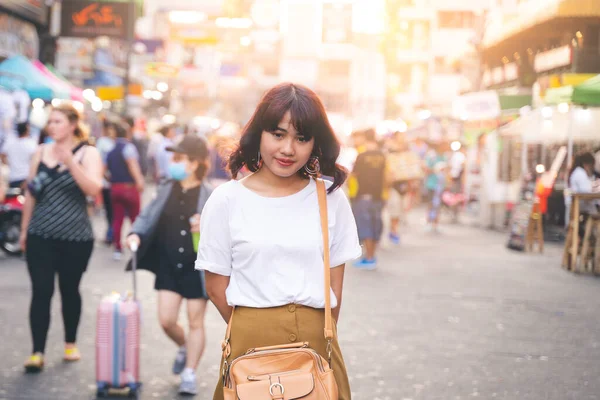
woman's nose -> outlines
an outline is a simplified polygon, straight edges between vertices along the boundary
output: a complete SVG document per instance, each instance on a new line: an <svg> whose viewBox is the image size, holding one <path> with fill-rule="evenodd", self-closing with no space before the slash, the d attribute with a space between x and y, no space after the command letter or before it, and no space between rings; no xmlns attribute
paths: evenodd
<svg viewBox="0 0 600 400"><path fill-rule="evenodd" d="M282 153L288 155L292 155L295 153L294 146L294 140L290 138L286 138L283 142L281 150Z"/></svg>

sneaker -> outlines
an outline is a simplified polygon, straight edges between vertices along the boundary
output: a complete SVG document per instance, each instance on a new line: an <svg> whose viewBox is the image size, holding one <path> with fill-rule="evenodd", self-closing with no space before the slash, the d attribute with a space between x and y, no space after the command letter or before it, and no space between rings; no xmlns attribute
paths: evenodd
<svg viewBox="0 0 600 400"><path fill-rule="evenodd" d="M183 347L178 350L173 366L172 371L174 375L178 375L181 374L185 367L185 366L187 359L187 354L186 349Z"/></svg>
<svg viewBox="0 0 600 400"><path fill-rule="evenodd" d="M400 243L400 237L398 234L390 233L389 234L389 238L390 242L396 245L399 245Z"/></svg>
<svg viewBox="0 0 600 400"><path fill-rule="evenodd" d="M114 261L121 261L122 257L122 252L120 251L114 251L112 257Z"/></svg>
<svg viewBox="0 0 600 400"><path fill-rule="evenodd" d="M179 387L179 395L190 395L192 396L197 394L196 377L194 373L185 373L185 372L181 374L181 383Z"/></svg>
<svg viewBox="0 0 600 400"><path fill-rule="evenodd" d="M33 354L28 358L24 364L25 370L28 373L36 373L41 372L44 366L44 361L43 354L38 352Z"/></svg>
<svg viewBox="0 0 600 400"><path fill-rule="evenodd" d="M363 259L359 261L358 261L353 264L356 268L367 270L375 270L377 267L377 263L376 259L368 260L370 259Z"/></svg>

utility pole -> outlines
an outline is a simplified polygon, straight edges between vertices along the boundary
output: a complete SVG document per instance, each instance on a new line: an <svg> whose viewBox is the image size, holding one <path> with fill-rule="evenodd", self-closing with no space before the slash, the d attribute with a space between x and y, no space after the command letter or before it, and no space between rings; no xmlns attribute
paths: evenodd
<svg viewBox="0 0 600 400"><path fill-rule="evenodd" d="M136 15L135 4L135 0L128 0L128 6L127 10L131 18L130 25L127 29L126 36L126 50L127 48L126 57L125 74L123 82L124 85L123 90L123 99L124 103L123 110L123 116L127 116L129 109L128 102L130 79L130 70L131 58L133 50Z"/></svg>

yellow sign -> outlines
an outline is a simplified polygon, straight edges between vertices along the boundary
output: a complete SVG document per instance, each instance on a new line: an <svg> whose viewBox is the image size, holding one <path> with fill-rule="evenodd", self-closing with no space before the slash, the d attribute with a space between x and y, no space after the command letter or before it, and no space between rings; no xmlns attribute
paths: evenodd
<svg viewBox="0 0 600 400"><path fill-rule="evenodd" d="M179 72L179 67L167 63L153 62L147 64L145 68L146 75L154 77L165 78L173 78L178 76Z"/></svg>
<svg viewBox="0 0 600 400"><path fill-rule="evenodd" d="M124 86L114 86L110 87L104 86L106 87L96 87L96 93L97 97L104 101L109 101L122 100L124 97ZM142 92L142 86L139 84L129 84L129 96L141 96Z"/></svg>

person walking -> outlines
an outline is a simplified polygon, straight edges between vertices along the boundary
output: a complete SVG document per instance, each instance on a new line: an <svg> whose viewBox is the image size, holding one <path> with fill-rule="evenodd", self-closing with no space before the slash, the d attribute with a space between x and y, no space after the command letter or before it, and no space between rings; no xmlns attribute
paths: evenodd
<svg viewBox="0 0 600 400"><path fill-rule="evenodd" d="M172 179L160 185L155 198L142 212L133 224L132 232L126 240L130 247L135 244L140 249L137 254L139 267L156 273L155 288L158 292L158 315L162 328L172 341L179 347L173 367L173 374L181 374L181 384L179 390L180 394L196 394L197 389L195 373L203 353L205 344L204 317L208 298L204 285L204 274L194 269L197 241L202 210L212 191L205 178L208 165L208 149L204 140L196 136L189 135L184 137L181 143L167 149L173 153L173 158L168 168ZM187 310L189 329L186 337L184 330L178 323L179 310L184 299L187 300Z"/></svg>
<svg viewBox="0 0 600 400"><path fill-rule="evenodd" d="M373 130L365 131L365 151L359 154L355 163L352 174L356 178L357 188L356 197L354 198L352 207L358 228L358 235L360 240L365 246L365 254L363 258L355 263L354 267L370 270L377 269L376 249L383 233L383 222L382 215L384 204L384 198L387 188L388 172L385 155L379 147Z"/></svg>
<svg viewBox="0 0 600 400"><path fill-rule="evenodd" d="M155 162L156 179L158 183L166 179L170 179L169 172L169 167L172 155L172 153L167 151L166 149L174 144L176 134L175 125L164 125L159 131L162 136L157 144L155 149L150 153Z"/></svg>
<svg viewBox="0 0 600 400"><path fill-rule="evenodd" d="M122 259L122 227L126 214L133 224L140 211L141 195L144 188L144 179L139 164L139 155L136 148L130 141L127 128L122 123L112 123L116 134L115 148L107 155L107 169L110 177L111 197L113 212L112 231L113 229L113 242L114 248L113 259L117 261Z"/></svg>
<svg viewBox="0 0 600 400"><path fill-rule="evenodd" d="M36 151L38 146L35 140L30 137L30 126L28 122L23 122L16 125L18 138L9 138L2 148L2 162L7 165L9 169L9 174L8 179L10 188L23 188L26 181L30 173L30 168L32 159Z"/></svg>
<svg viewBox="0 0 600 400"><path fill-rule="evenodd" d="M107 231L105 237L105 243L108 245L112 245L113 241L113 230L112 226L113 220L113 212L111 196L111 191L107 166L107 160L108 154L115 148L116 131L113 123L105 119L102 124L103 128L102 136L96 141L96 146L102 158L104 169L104 174L102 194L103 203L107 225Z"/></svg>
<svg viewBox="0 0 600 400"><path fill-rule="evenodd" d="M40 372L44 365L44 353L50 321L50 311L55 279L57 274L62 303L62 311L65 333L64 361L76 361L80 359L80 353L76 345L76 339L82 303L79 287L83 275L86 270L93 249L94 241L92 226L87 210L86 196L98 196L102 187L102 162L97 149L86 144L86 133L80 123L80 116L72 105L61 105L51 110L47 128L53 143L42 145L33 158L22 218L21 248L25 251L28 270L32 285L32 297L29 317L33 343L33 352L25 363L26 372Z"/></svg>
<svg viewBox="0 0 600 400"><path fill-rule="evenodd" d="M244 130L238 146L229 158L229 167L235 179L244 166L253 173L241 180L233 180L216 187L202 214L200 241L196 268L205 271L207 293L225 321L231 320L230 351L229 362L252 348L301 342L306 342L323 357L327 358L327 342L324 337L325 302L321 230L316 177L321 173L335 178L333 182L327 182L331 263L331 304L334 321L338 320L341 308L345 263L361 256L361 250L349 202L340 188L348 173L335 163L340 151L340 145L329 122L322 102L314 92L301 85L286 83L274 87L265 94ZM351 395L347 373L338 341L333 338L331 363L339 390L339 400L349 400ZM223 400L223 384L220 379L212 399Z"/></svg>
<svg viewBox="0 0 600 400"><path fill-rule="evenodd" d="M399 224L408 224L408 214L414 194L415 188L422 177L422 170L421 161L415 153L410 150L408 143L405 138L404 134L396 132L393 137L388 143L387 163L390 177L390 185L389 196L386 207L390 220L390 226L389 239L392 244L400 244Z"/></svg>

